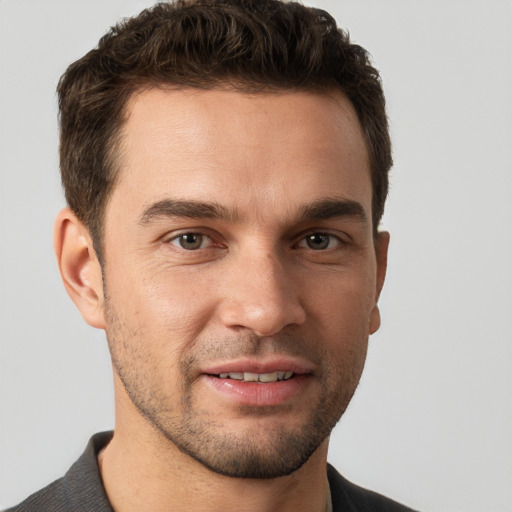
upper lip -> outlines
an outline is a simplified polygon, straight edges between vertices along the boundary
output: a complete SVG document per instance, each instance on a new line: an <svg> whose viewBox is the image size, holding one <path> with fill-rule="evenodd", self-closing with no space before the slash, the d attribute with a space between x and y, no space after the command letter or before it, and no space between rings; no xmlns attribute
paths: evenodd
<svg viewBox="0 0 512 512"><path fill-rule="evenodd" d="M242 373L246 372L260 374L272 373L278 371L291 371L296 374L306 374L313 373L314 365L300 358L285 356L277 357L273 355L272 359L260 360L247 358L231 360L212 364L202 369L202 373L212 375L218 375L222 373L238 372Z"/></svg>

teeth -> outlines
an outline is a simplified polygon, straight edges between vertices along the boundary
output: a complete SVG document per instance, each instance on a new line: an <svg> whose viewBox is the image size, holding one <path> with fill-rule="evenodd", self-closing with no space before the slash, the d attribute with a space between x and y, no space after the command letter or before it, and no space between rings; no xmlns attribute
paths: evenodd
<svg viewBox="0 0 512 512"><path fill-rule="evenodd" d="M228 372L219 374L220 378L224 379L228 378L236 380L243 380L247 382L261 382L265 383L274 382L281 380L285 380L290 379L293 375L293 371L276 371L276 372L260 374L249 372Z"/></svg>
<svg viewBox="0 0 512 512"><path fill-rule="evenodd" d="M259 381L262 382L276 382L278 378L278 372L274 372L272 373L260 374L259 377Z"/></svg>

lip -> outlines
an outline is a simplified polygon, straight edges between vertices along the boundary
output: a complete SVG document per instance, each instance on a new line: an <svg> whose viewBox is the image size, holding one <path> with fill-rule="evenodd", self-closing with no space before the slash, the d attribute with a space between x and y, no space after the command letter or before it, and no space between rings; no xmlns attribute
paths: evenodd
<svg viewBox="0 0 512 512"><path fill-rule="evenodd" d="M244 359L234 360L214 364L205 368L202 372L200 379L218 396L224 401L234 405L263 407L283 405L292 401L297 397L305 392L305 388L311 381L314 368L312 364L299 358L283 356L265 360ZM223 379L218 377L221 373L237 372L241 373L246 372L263 374L277 371L292 371L295 375L290 379L267 383L259 382L249 382L227 378Z"/></svg>
<svg viewBox="0 0 512 512"><path fill-rule="evenodd" d="M210 375L203 375L201 378L211 390L225 401L234 405L263 407L283 405L290 402L302 393L310 380L312 376L305 374L295 375L295 376L288 380L279 381L270 383L252 382L248 382L231 379L223 379Z"/></svg>
<svg viewBox="0 0 512 512"><path fill-rule="evenodd" d="M215 363L201 370L201 373L208 375L219 375L223 373L238 372L242 373L246 372L262 374L267 373L272 373L278 371L291 371L297 375L303 375L312 373L314 369L313 365L302 359L291 357L283 356L265 360L258 360L246 358Z"/></svg>

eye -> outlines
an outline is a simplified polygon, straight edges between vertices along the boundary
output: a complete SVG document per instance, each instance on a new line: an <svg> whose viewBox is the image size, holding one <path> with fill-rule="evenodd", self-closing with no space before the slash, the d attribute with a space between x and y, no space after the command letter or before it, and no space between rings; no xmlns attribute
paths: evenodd
<svg viewBox="0 0 512 512"><path fill-rule="evenodd" d="M191 233L183 233L175 237L168 242L173 245L189 251L191 251L205 248L211 245L211 240L208 236L198 233L189 232Z"/></svg>
<svg viewBox="0 0 512 512"><path fill-rule="evenodd" d="M322 233L318 232L309 234L300 241L298 245L300 247L306 247L313 250L319 251L333 248L338 246L340 242L338 238L330 234L326 233Z"/></svg>

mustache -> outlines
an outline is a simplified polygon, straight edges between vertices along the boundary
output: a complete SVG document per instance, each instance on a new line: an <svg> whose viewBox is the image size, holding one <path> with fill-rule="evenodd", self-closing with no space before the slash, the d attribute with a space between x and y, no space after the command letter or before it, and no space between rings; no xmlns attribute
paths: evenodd
<svg viewBox="0 0 512 512"><path fill-rule="evenodd" d="M321 343L305 339L304 336L284 332L271 336L262 337L254 333L249 332L235 337L226 337L218 339L197 340L181 361L180 367L187 373L194 368L219 360L225 360L248 357L261 358L274 355L287 356L296 356L306 359L315 365L326 359L325 349L321 348Z"/></svg>

